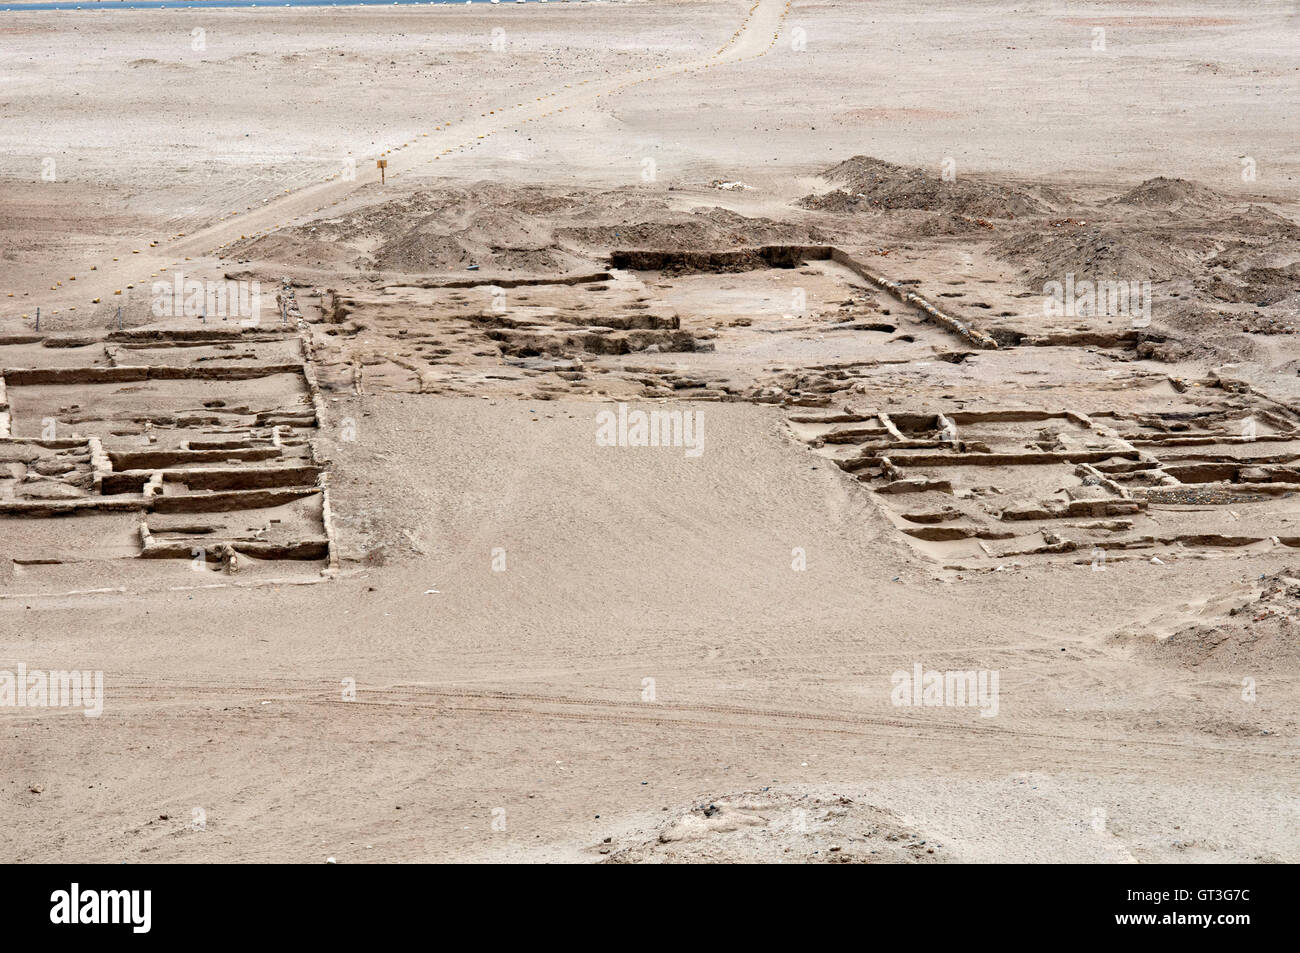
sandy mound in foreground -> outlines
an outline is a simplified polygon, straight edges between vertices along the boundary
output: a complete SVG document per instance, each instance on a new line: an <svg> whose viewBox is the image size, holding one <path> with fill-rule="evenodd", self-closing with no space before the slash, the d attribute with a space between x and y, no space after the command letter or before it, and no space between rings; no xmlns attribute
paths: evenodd
<svg viewBox="0 0 1300 953"><path fill-rule="evenodd" d="M652 833L636 831L629 846L599 845L592 849L605 854L606 863L716 863L739 862L814 863L934 863L952 860L944 846L917 830L892 811L835 795L789 794L764 790L734 794L697 805L670 817Z"/></svg>
<svg viewBox="0 0 1300 953"><path fill-rule="evenodd" d="M1273 667L1285 672L1300 671L1300 568L1288 567L1276 573L1239 584L1211 598L1157 618L1147 625L1127 627L1114 636L1117 643L1133 646L1138 653L1155 661L1186 667L1200 667L1225 671L1247 669L1254 675Z"/></svg>

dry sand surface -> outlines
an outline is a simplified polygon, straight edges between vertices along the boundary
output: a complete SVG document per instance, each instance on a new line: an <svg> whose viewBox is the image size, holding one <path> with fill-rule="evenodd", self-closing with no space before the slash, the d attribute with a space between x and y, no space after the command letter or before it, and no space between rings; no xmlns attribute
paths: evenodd
<svg viewBox="0 0 1300 953"><path fill-rule="evenodd" d="M1300 693L1300 226L1294 3L916 4L742 1L307 9L3 12L0 27L0 861L1094 862L1296 862L1300 857L1297 739ZM102 672L102 713L4 700L6 673ZM1111 306L1073 307L1082 282L1107 282ZM934 700L910 683L916 671L957 674ZM652 413L664 446L635 446L638 415Z"/></svg>

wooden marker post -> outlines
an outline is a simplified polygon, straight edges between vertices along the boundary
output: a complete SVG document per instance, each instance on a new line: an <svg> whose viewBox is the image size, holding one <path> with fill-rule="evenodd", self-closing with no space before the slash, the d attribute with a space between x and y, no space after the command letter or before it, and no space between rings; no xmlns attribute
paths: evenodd
<svg viewBox="0 0 1300 953"><path fill-rule="evenodd" d="M377 167L381 173L381 185L385 183L385 172L387 165L387 160L382 158L377 160Z"/></svg>

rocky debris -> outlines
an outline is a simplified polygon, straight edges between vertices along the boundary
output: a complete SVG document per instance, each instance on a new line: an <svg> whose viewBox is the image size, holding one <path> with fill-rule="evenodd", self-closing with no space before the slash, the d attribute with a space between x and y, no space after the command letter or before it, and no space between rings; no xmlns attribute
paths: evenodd
<svg viewBox="0 0 1300 953"><path fill-rule="evenodd" d="M653 828L622 837L608 837L589 849L607 863L717 863L738 862L831 863L938 863L954 861L947 847L903 820L895 812L842 795L776 792L766 788L707 800L673 814Z"/></svg>
<svg viewBox="0 0 1300 953"><path fill-rule="evenodd" d="M100 343L100 338L94 335L86 334L52 334L43 338L41 342L43 347L52 348L77 348L89 346Z"/></svg>
<svg viewBox="0 0 1300 953"><path fill-rule="evenodd" d="M35 473L47 476L56 476L76 470L76 463L63 457L39 459L32 464L32 469Z"/></svg>
<svg viewBox="0 0 1300 953"><path fill-rule="evenodd" d="M41 459L46 452L39 447L29 443L20 443L0 441L0 464L7 463L30 463Z"/></svg>
<svg viewBox="0 0 1300 953"><path fill-rule="evenodd" d="M934 480L914 478L893 481L874 488L878 493L889 494L928 492L937 492L952 493L952 483L947 480Z"/></svg>
<svg viewBox="0 0 1300 953"><path fill-rule="evenodd" d="M25 498L36 500L63 500L80 498L86 495L84 490L64 482L47 480L33 483L23 483L15 488L16 495Z"/></svg>
<svg viewBox="0 0 1300 953"><path fill-rule="evenodd" d="M1259 495L1236 490L1227 485L1216 484L1144 488L1137 489L1149 503L1192 505L1223 505L1241 503L1259 499Z"/></svg>

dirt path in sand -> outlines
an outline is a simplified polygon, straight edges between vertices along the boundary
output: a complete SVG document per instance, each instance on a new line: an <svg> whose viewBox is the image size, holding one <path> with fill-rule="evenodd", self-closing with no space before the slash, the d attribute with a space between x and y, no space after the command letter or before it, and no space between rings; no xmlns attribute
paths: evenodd
<svg viewBox="0 0 1300 953"><path fill-rule="evenodd" d="M722 39L716 51L707 58L683 62L672 67L635 70L602 81L584 80L523 103L505 106L479 116L435 127L412 141L398 144L375 155L359 158L354 179L345 179L338 171L319 184L275 197L268 196L261 207L228 213L220 222L195 232L171 237L151 249L147 236L116 251L109 251L93 272L77 275L77 284L41 292L47 313L70 306L84 307L96 298L109 303L130 285L138 287L189 260L211 256L229 243L278 229L344 200L360 188L380 182L380 173L374 162L380 156L388 158L387 179L434 171L434 167L463 155L493 134L567 111L591 107L600 99L661 78L762 57L774 44L791 0L756 0L732 37ZM34 286L18 290L40 291Z"/></svg>

